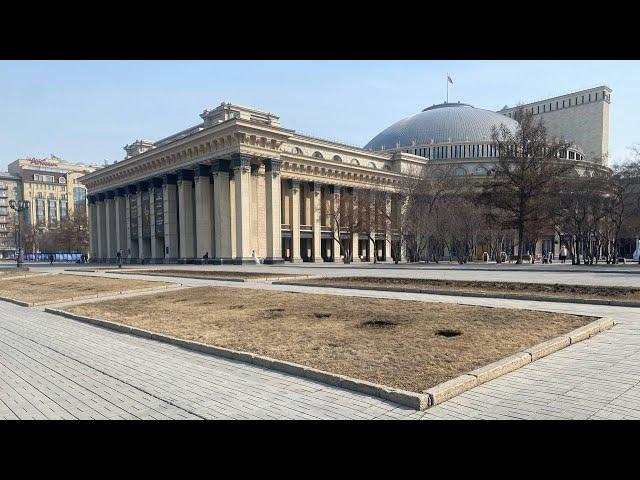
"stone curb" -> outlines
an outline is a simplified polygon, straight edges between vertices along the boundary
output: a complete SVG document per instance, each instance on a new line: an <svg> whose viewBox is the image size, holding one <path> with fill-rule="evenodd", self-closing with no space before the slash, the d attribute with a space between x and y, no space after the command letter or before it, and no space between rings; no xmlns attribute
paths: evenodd
<svg viewBox="0 0 640 480"><path fill-rule="evenodd" d="M418 393L407 391L320 370L298 364L251 353L224 348L153 332L119 323L79 315L53 308L46 307L45 312L105 328L178 346L187 349L256 365L265 368L291 374L337 387L388 400L418 410L423 410L442 403L462 393L486 382L518 369L542 357L590 337L613 326L615 322L611 318L603 317L559 337L543 342L528 349L471 371Z"/></svg>
<svg viewBox="0 0 640 480"><path fill-rule="evenodd" d="M176 283L177 284L149 287L145 287L140 289L116 291L104 292L82 296L75 297L53 301L39 302L32 302L27 306L42 306L65 302L71 302L96 298L108 297L115 295L123 295L131 293L137 293L157 291L159 294L161 290L167 290L181 288L184 285Z"/></svg>
<svg viewBox="0 0 640 480"><path fill-rule="evenodd" d="M584 326L550 340L543 342L528 349L474 370L424 391L430 397L429 406L435 406L474 387L518 369L543 357L568 346L591 337L596 334L612 327L615 323L611 317L599 318Z"/></svg>
<svg viewBox="0 0 640 480"><path fill-rule="evenodd" d="M53 308L46 307L45 312L124 333L172 344L187 349L248 363L265 368L280 371L348 390L388 400L418 410L423 410L430 406L428 395L394 388L320 370L294 363L275 359L247 352L234 350L170 336L114 322L79 315Z"/></svg>
<svg viewBox="0 0 640 480"><path fill-rule="evenodd" d="M584 299L569 297L549 297L520 294L511 294L476 292L466 292L451 290L426 289L397 287L381 288L369 286L356 286L326 283L322 284L309 283L305 282L281 281L274 281L273 284L277 285L328 288L335 288L355 290L380 291L385 291L405 293L414 293L451 296L483 298L509 299L531 301L539 301L561 303L570 303L613 306L619 306L636 308L640 308L640 301L622 301L610 300Z"/></svg>
<svg viewBox="0 0 640 480"><path fill-rule="evenodd" d="M183 278L199 280L206 280L226 282L252 283L257 282L269 282L273 283L286 280L292 278L287 276L277 277L245 278L213 277L204 277L189 275L162 275L150 274L142 272L131 272L107 271L103 273L131 275L138 275L152 277ZM297 275L298 277L306 280L319 278L322 276L316 275Z"/></svg>
<svg viewBox="0 0 640 480"><path fill-rule="evenodd" d="M7 297L1 297L0 295L0 300L15 304L20 306L27 307L31 307L32 305L30 303L11 298Z"/></svg>

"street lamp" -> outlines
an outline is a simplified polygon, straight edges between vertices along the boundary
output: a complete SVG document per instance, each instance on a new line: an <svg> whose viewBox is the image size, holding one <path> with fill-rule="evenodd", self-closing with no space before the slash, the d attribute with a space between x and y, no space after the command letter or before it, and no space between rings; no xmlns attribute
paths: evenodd
<svg viewBox="0 0 640 480"><path fill-rule="evenodd" d="M17 268L21 267L23 263L23 254L21 246L21 213L26 210L29 209L30 203L29 201L20 200L16 201L12 199L9 203L10 208L14 210L18 213L18 236L17 245L18 251L17 264Z"/></svg>

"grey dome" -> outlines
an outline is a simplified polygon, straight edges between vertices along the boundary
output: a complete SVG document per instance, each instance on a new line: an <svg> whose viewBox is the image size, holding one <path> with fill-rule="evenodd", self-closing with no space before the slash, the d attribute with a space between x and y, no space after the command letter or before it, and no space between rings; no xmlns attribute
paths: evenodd
<svg viewBox="0 0 640 480"><path fill-rule="evenodd" d="M372 139L365 147L375 150L397 148L397 142L402 147L412 147L414 140L416 145L433 143L460 142L486 142L491 140L491 130L494 125L498 128L502 123L514 133L518 125L516 121L502 114L460 103L445 103L426 108L421 112L399 121L384 130Z"/></svg>

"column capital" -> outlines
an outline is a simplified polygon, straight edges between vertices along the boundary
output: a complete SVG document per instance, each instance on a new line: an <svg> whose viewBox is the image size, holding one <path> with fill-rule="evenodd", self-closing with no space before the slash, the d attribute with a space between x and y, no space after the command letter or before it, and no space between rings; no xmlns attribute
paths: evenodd
<svg viewBox="0 0 640 480"><path fill-rule="evenodd" d="M229 171L230 167L230 161L226 159L213 159L212 162L211 167L212 173L219 173L221 172L226 173Z"/></svg>
<svg viewBox="0 0 640 480"><path fill-rule="evenodd" d="M163 186L172 185L176 185L177 181L177 176L174 174L165 174L162 178L162 182Z"/></svg>
<svg viewBox="0 0 640 480"><path fill-rule="evenodd" d="M289 179L288 182L289 187L293 189L299 189L300 187L300 181L296 179Z"/></svg>
<svg viewBox="0 0 640 480"><path fill-rule="evenodd" d="M127 188L127 193L130 194L136 194L137 190L137 186L135 185L129 185L125 188Z"/></svg>
<svg viewBox="0 0 640 480"><path fill-rule="evenodd" d="M272 159L268 158L270 159L265 159L263 162L265 166L265 171L267 172L271 172L275 174L280 173L281 165L281 161L277 159Z"/></svg>
<svg viewBox="0 0 640 480"><path fill-rule="evenodd" d="M116 197L123 197L125 196L127 192L126 193L126 188L117 188L115 192Z"/></svg>
<svg viewBox="0 0 640 480"><path fill-rule="evenodd" d="M177 180L178 182L185 181L193 181L193 170L182 169L177 172Z"/></svg>
<svg viewBox="0 0 640 480"><path fill-rule="evenodd" d="M210 165L199 164L194 167L193 173L195 178L202 177L209 177L211 174L211 169Z"/></svg>
<svg viewBox="0 0 640 480"><path fill-rule="evenodd" d="M163 179L161 178L157 177L152 179L151 179L149 183L150 187L157 188L162 187L163 183Z"/></svg>
<svg viewBox="0 0 640 480"><path fill-rule="evenodd" d="M321 189L323 185L321 182L314 181L309 183L308 182L310 191L321 191Z"/></svg>
<svg viewBox="0 0 640 480"><path fill-rule="evenodd" d="M234 169L242 168L245 169L249 169L251 165L251 156L244 154L239 153L235 153L231 155L232 164Z"/></svg>

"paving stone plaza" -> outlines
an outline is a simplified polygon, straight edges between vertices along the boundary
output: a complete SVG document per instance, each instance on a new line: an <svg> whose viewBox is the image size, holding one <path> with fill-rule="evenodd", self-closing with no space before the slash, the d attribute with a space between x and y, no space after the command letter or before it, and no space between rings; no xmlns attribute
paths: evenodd
<svg viewBox="0 0 640 480"><path fill-rule="evenodd" d="M561 350L422 412L388 401L271 370L101 328L44 312L44 307L22 307L0 300L0 419L444 419L639 419L640 413L640 315L637 308L423 294L276 285L269 282L233 282L180 278L182 286L223 285L245 288L295 291L316 295L322 294L401 299L535 310L612 317L617 325L593 337ZM285 266L206 266L197 268L332 275L360 275L450 279L515 281L640 287L640 271L637 265L578 267L563 265L498 266L494 265L362 265L348 266L297 265ZM98 271L81 274L173 281L177 278L111 274ZM63 268L34 266L32 270L61 272Z"/></svg>

